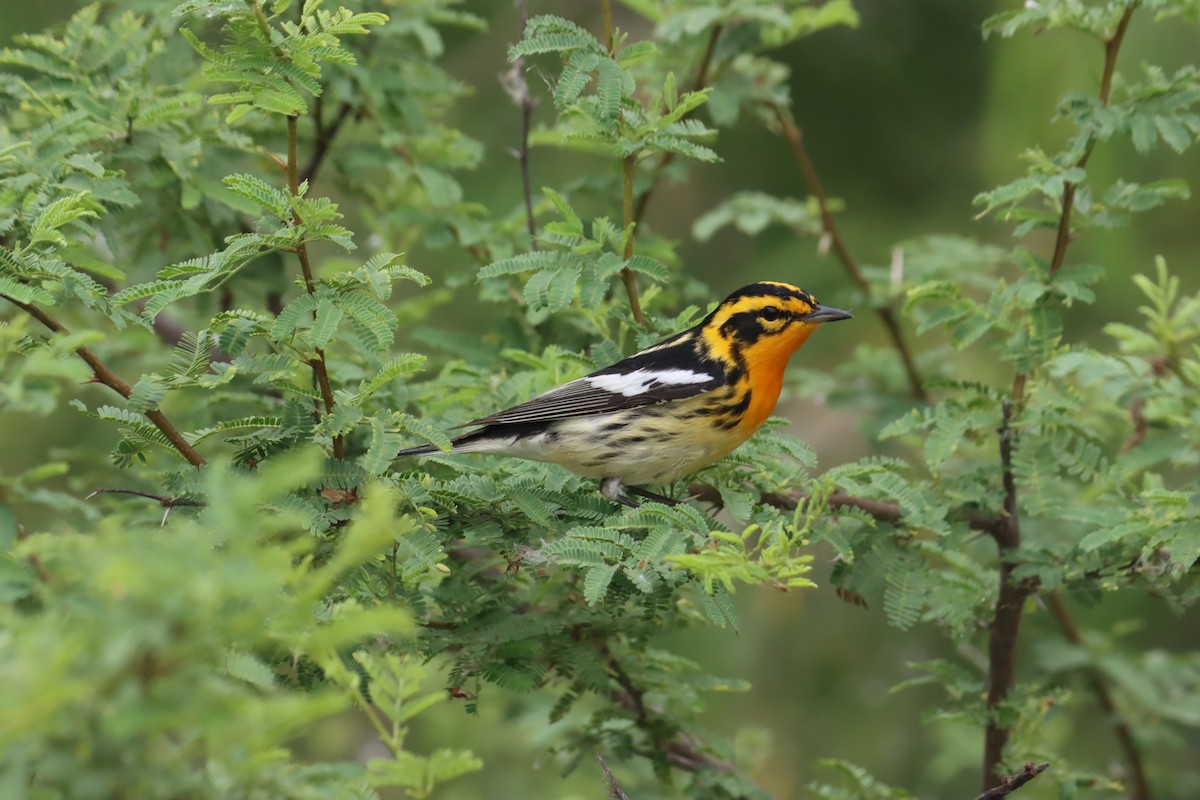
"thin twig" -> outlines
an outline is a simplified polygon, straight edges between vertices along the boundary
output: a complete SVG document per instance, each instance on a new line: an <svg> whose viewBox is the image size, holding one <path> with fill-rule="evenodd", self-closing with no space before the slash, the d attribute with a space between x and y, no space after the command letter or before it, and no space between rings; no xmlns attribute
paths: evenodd
<svg viewBox="0 0 1200 800"><path fill-rule="evenodd" d="M136 496L155 500L165 508L185 506L196 507L203 507L207 505L206 501L178 496L166 496L132 489L110 488L97 488L84 499L89 500L100 494L119 494Z"/></svg>
<svg viewBox="0 0 1200 800"><path fill-rule="evenodd" d="M286 171L289 191L293 197L299 197L300 175L298 160L298 115L292 114L287 116L287 148ZM321 395L326 415L331 414L336 404L329 378L324 349L315 347L315 357L308 362ZM286 55L271 42L272 29L269 20L257 0L245 0L253 12L261 34L276 56L281 59L286 59ZM316 287L306 242L302 237L295 250L302 270L306 291L311 295L316 295ZM333 455L339 459L345 459L345 444L342 436L335 436L332 443ZM293 224L299 227L304 223L298 212L292 209ZM268 304L281 303L281 298L268 295Z"/></svg>
<svg viewBox="0 0 1200 800"><path fill-rule="evenodd" d="M1019 789L1049 768L1050 764L1046 762L1038 764L1027 762L1022 772L1016 775L1003 777L999 784L985 791L976 800L995 800L1006 796Z"/></svg>
<svg viewBox="0 0 1200 800"><path fill-rule="evenodd" d="M39 556L35 553L30 553L27 557L27 562L33 570L35 575L40 583L49 583L51 579L51 575L45 567ZM23 525L17 522L16 529L16 537L18 542L22 542L28 539L29 534Z"/></svg>
<svg viewBox="0 0 1200 800"><path fill-rule="evenodd" d="M1123 454L1131 452L1143 443L1148 433L1148 421L1145 415L1145 401L1140 397L1135 397L1130 404L1130 416L1133 426L1131 433L1120 449Z"/></svg>
<svg viewBox="0 0 1200 800"><path fill-rule="evenodd" d="M1097 668L1089 667L1085 672L1088 682L1100 705L1112 724L1114 732L1128 768L1131 786L1131 800L1150 800L1151 792L1142 754L1134 738L1130 724L1120 713L1110 686L1104 675ZM1077 647L1085 647L1084 639L1063 598L1056 591L1046 594L1047 605L1067 640Z"/></svg>
<svg viewBox="0 0 1200 800"><path fill-rule="evenodd" d="M521 174L527 227L531 240L531 249L537 249L536 238L536 224L533 206L533 196L530 169L530 151L529 142L533 110L537 102L530 92L525 75L525 58L515 59L507 74L503 76L502 85L509 96L520 109L522 125L520 147L512 151L519 164ZM523 41L528 23L528 12L525 0L515 0L515 5L519 13L520 25L520 39Z"/></svg>
<svg viewBox="0 0 1200 800"><path fill-rule="evenodd" d="M640 225L644 217L650 200L659 185L666 170L674 160L676 154L672 151L662 154L654 168L647 187L638 197L635 206L633 221ZM693 93L702 90L707 84L708 78L717 44L723 32L723 26L717 25L712 28L692 86ZM692 116L690 111L684 118Z"/></svg>
<svg viewBox="0 0 1200 800"><path fill-rule="evenodd" d="M835 511L846 508L854 508L865 512L877 521L896 525L902 521L902 509L897 503L849 495L839 491L828 497L826 501L829 508ZM794 490L789 492L763 492L759 497L759 502L789 512L810 501L811 495L802 491ZM694 482L688 485L689 498L722 506L723 501L717 488L701 482ZM1006 522L1003 517L967 514L964 519L970 529L990 534Z"/></svg>
<svg viewBox="0 0 1200 800"><path fill-rule="evenodd" d="M1132 16L1138 4L1134 2L1125 9L1112 36L1105 41L1105 61L1099 93L1099 97L1102 107L1108 107L1110 98L1112 83L1117 57ZM1061 213L1056 235L1055 246L1049 268L1049 275L1053 277L1063 265L1070 240L1070 227L1073 207L1078 184L1068 182L1064 185ZM1077 169L1085 169L1096 144L1096 136L1090 136L1084 152L1076 164Z"/></svg>
<svg viewBox="0 0 1200 800"><path fill-rule="evenodd" d="M623 257L627 264L634 254L634 236L630 226L635 224L633 217L633 177L637 158L636 154L631 154L622 161L623 181L623 213L624 227L627 231ZM645 321L640 303L635 272L627 266L621 269L621 274L629 299L633 316L638 325L644 325Z"/></svg>
<svg viewBox="0 0 1200 800"><path fill-rule="evenodd" d="M838 259L851 278L863 293L865 301L871 304L872 290L859 265L850 252L833 215L821 181L805 145L802 132L789 111L776 103L768 102L764 106L772 112L783 136L789 145L811 193L816 198L820 212L823 234L827 237ZM921 377L909 344L892 306L888 304L876 305L876 310L902 360L912 397L920 402L929 403L930 399Z"/></svg>
<svg viewBox="0 0 1200 800"><path fill-rule="evenodd" d="M605 32L605 46L611 56L614 54L614 31L612 15L611 0L601 0L601 6L604 30Z"/></svg>
<svg viewBox="0 0 1200 800"><path fill-rule="evenodd" d="M289 190L293 197L299 197L298 142L298 115L288 115L287 120L287 173ZM312 370L322 397L326 415L333 413L336 404L327 369L325 353L323 348L314 348L315 357L308 362ZM307 292L311 295L316 295L316 286L305 239L301 238L296 248L296 254L300 263ZM345 446L343 437L339 435L333 438L333 453L336 459L345 459ZM298 212L293 209L293 223L299 227L303 222Z"/></svg>
<svg viewBox="0 0 1200 800"><path fill-rule="evenodd" d="M603 638L596 636L596 642L608 671L621 690L613 692L612 698L619 705L633 713L636 726L649 738L653 750L642 754L648 757L661 756L673 767L692 773L707 769L725 773L734 771L736 766L704 752L704 743L682 731L675 730L670 736L665 736L673 727L669 721L663 718L661 710L649 706L645 700L645 691L634 682Z"/></svg>
<svg viewBox="0 0 1200 800"><path fill-rule="evenodd" d="M344 100L339 106L332 121L326 126L322 119L322 110L321 97L318 95L314 104L314 117L316 132L313 150L308 161L299 176L301 182L312 182L331 149L332 143L346 121L355 114L355 108L353 104Z"/></svg>
<svg viewBox="0 0 1200 800"><path fill-rule="evenodd" d="M145 415L185 459L194 466L203 466L206 462L159 409L144 411ZM79 347L75 351L88 365L92 369L94 380L112 389L126 399L132 397L132 387L118 376L97 356L88 347ZM6 300L24 311L54 332L65 335L71 332L54 318L36 306L18 301L6 295L0 294L0 299Z"/></svg>
<svg viewBox="0 0 1200 800"><path fill-rule="evenodd" d="M624 792L617 780L605 762L600 752L596 751L595 757L603 772L608 784L608 797L614 800L631 800L629 796Z"/></svg>
<svg viewBox="0 0 1200 800"><path fill-rule="evenodd" d="M627 237L624 248L623 258L627 263L634 255L634 237L631 228L634 224L633 176L637 161L637 152L625 156L622 162L622 208L623 228L626 232ZM633 317L640 326L645 324L638 291L636 274L626 265L621 269L620 274L628 296ZM601 0L606 47L610 56L616 58L611 4L611 0Z"/></svg>
<svg viewBox="0 0 1200 800"><path fill-rule="evenodd" d="M98 488L84 499L89 500L99 494L120 494L137 496L155 500L163 507L164 511L161 519L160 526L165 526L172 509L176 507L204 507L208 504L204 501L191 498L164 496L132 489Z"/></svg>

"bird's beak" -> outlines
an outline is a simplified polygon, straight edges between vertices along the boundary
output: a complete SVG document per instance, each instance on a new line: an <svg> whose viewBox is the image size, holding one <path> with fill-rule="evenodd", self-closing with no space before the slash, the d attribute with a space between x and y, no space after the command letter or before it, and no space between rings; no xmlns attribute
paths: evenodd
<svg viewBox="0 0 1200 800"><path fill-rule="evenodd" d="M804 322L811 323L822 323L850 319L854 316L850 312L835 308L817 304L810 313L801 318Z"/></svg>

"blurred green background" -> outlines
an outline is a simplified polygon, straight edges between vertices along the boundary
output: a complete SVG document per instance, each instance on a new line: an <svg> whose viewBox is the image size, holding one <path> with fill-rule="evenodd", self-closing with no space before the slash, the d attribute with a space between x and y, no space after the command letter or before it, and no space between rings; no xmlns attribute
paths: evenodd
<svg viewBox="0 0 1200 800"><path fill-rule="evenodd" d="M864 264L887 265L895 243L930 233L956 233L1010 246L1010 226L997 219L975 220L974 194L1020 175L1020 152L1038 143L1051 152L1063 142L1068 126L1053 121L1057 101L1065 92L1095 92L1102 60L1099 43L1069 32L983 41L979 24L992 12L1015 5L985 0L858 0L861 28L829 30L776 54L793 69L793 109L829 194L847 203L839 220L852 253ZM914 674L907 663L942 656L977 661L984 656L969 644L956 649L927 627L904 632L887 627L879 610L848 606L825 588L797 593L740 593L741 632L712 631L672 644L721 674L752 681L750 695L714 696L705 720L722 732L746 728L740 739L746 757L762 758L759 779L780 798L806 797L805 784L818 777L817 758L843 758L860 763L883 780L929 798L974 796L982 734L977 728L921 724L919 717L941 699L926 688L891 695L888 688ZM852 293L840 265L784 230L770 230L752 239L727 230L706 244L690 238L692 220L733 192L748 189L802 197L807 191L783 141L746 118L716 142L721 164L693 166L688 184L662 186L651 205L647 223L678 242L685 269L723 293L754 279L794 280L835 305ZM441 797L504 798L601 797L598 769L590 763L563 783L557 762L545 752L557 734L543 726L548 705L490 690L480 704L482 719L468 718L452 706L424 718L412 749L448 745L473 748L487 762L483 772L448 785ZM483 142L488 154L480 171L462 177L468 197L503 215L521 201L517 162L504 154L519 140L520 116L498 84L507 46L518 39L519 21L511 2L473 0L462 7L490 20L488 34L448 31L447 68L476 89L449 121ZM1137 218L1130 228L1089 232L1071 247L1071 260L1103 264L1110 270L1096 303L1068 317L1068 338L1098 341L1103 322L1137 320L1129 275L1151 269L1155 255L1164 255L1189 292L1200 287L1195 265L1200 239L1200 208L1194 198ZM0 420L0 470L10 473L51 458L65 457L77 465L71 489L81 496L95 486L81 483L107 471L108 433L67 410L46 419L13 415ZM1085 624L1135 623L1134 641L1169 650L1200 646L1200 615L1172 616L1159 602L1126 594L1119 606L1101 601L1080 614ZM779 407L827 465L873 450L854 413L791 401ZM1148 158L1119 141L1098 146L1088 170L1101 185L1117 176L1137 182L1178 176L1200 187L1200 150L1178 156L1161 146ZM1171 69L1200 56L1200 29L1182 24L1154 25L1142 14L1129 32L1119 69L1130 71L1147 59ZM884 341L878 319L863 313L854 324L829 329L799 356L806 366L832 365L862 340ZM1102 718L1071 723L1054 717L1066 752L1093 764L1117 761L1112 737ZM79 6L75 2L6 3L0 18L0 42L63 19ZM366 736L355 719L329 724L303 746L314 754L362 756ZM531 165L535 187L605 166L577 155L535 149ZM529 0L530 13L557 13L599 31L599 3ZM410 263L438 278L465 272L469 261L452 251L410 253ZM638 38L642 23L618 4L615 22ZM97 387L79 388L90 404L110 399ZM1051 786L1034 783L1021 796L1049 798ZM822 584L830 566L827 554L819 554L815 577ZM1026 621L1030 627L1053 626L1046 614L1036 611ZM1159 787L1163 798L1191 796L1184 787ZM1027 243L1038 252L1049 252L1049 236ZM534 119L550 119L548 99ZM534 74L531 88L545 93Z"/></svg>

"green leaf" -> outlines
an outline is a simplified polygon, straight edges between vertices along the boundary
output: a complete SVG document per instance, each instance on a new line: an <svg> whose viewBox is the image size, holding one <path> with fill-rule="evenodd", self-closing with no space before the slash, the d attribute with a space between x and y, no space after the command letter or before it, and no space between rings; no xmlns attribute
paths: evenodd
<svg viewBox="0 0 1200 800"><path fill-rule="evenodd" d="M45 290L34 284L20 282L16 279L6 275L0 274L0 294L21 303L37 305L55 305L55 297Z"/></svg>
<svg viewBox="0 0 1200 800"><path fill-rule="evenodd" d="M367 452L359 459L359 464L370 475L383 475L388 471L397 454L404 446L404 438L398 430L389 429L390 420L381 416L375 416L370 421L370 433Z"/></svg>
<svg viewBox="0 0 1200 800"><path fill-rule="evenodd" d="M234 174L223 179L224 185L232 192L249 200L262 209L268 211L278 218L284 221L291 221L290 199L284 192L273 187L255 176L247 174Z"/></svg>
<svg viewBox="0 0 1200 800"><path fill-rule="evenodd" d="M584 600L590 605L596 605L603 599L607 592L612 579L619 567L618 563L602 566L595 566L587 570L584 581Z"/></svg>
<svg viewBox="0 0 1200 800"><path fill-rule="evenodd" d="M354 400L354 405L360 405L370 396L387 384L398 378L418 372L423 368L427 360L424 355L405 353L394 357L384 364L370 380L361 382Z"/></svg>
<svg viewBox="0 0 1200 800"><path fill-rule="evenodd" d="M343 312L330 299L321 299L316 305L315 318L308 338L316 348L326 348L336 333L338 325L343 317Z"/></svg>

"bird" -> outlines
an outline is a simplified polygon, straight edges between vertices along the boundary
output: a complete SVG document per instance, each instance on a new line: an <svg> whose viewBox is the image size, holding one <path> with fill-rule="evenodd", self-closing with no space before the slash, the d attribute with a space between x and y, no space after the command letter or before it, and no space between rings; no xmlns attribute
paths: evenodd
<svg viewBox="0 0 1200 800"><path fill-rule="evenodd" d="M641 505L629 495L673 505L679 502L643 487L668 484L715 462L747 441L775 410L788 360L822 324L853 318L850 312L821 304L809 293L790 283L761 280L734 291L695 326L675 334L609 366L559 386L532 399L457 427L478 427L451 440L452 453L490 453L556 463L579 475L598 480L600 493L613 502L632 507ZM443 453L431 444L400 450L398 458Z"/></svg>

